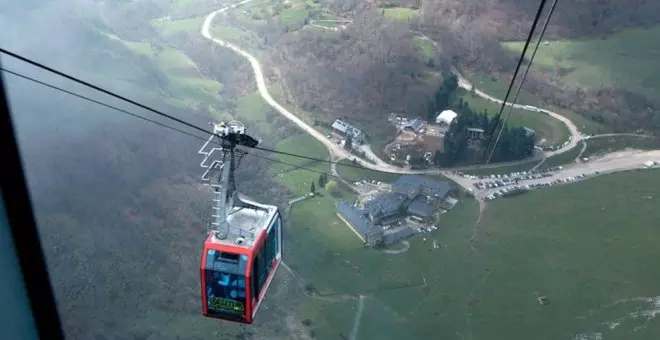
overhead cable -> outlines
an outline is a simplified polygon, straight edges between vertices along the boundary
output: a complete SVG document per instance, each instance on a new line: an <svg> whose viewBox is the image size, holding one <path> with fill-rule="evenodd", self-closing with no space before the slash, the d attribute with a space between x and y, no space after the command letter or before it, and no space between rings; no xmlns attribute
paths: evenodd
<svg viewBox="0 0 660 340"><path fill-rule="evenodd" d="M517 102L518 97L530 69L535 56L542 41L545 32L547 28L550 21L558 0L554 0L536 44L533 52L527 65L524 73L508 112L504 119L501 127L485 164L489 164L492 157L496 148L509 116L512 114L513 109Z"/></svg>
<svg viewBox="0 0 660 340"><path fill-rule="evenodd" d="M64 93L99 105L157 125L189 136L206 141L206 138L185 131L154 120L150 119L129 111L74 92L45 82L9 69L1 68L0 69L14 76L22 78L38 84ZM257 146L254 149L267 152L326 163L332 165L332 164L362 169L366 169L360 165L350 164L341 164L324 159L296 154ZM203 132L210 134L214 133L204 129L193 124L164 113L160 111L138 103L137 107L145 108L149 111L166 118ZM102 90L103 93L112 93L112 96L121 100L133 104L133 101L126 99L107 90ZM94 90L99 86L91 85ZM219 145L219 143L212 141L213 144ZM62 72L56 71L58 75ZM49 71L49 68L44 69ZM82 84L86 86L84 82Z"/></svg>
<svg viewBox="0 0 660 340"><path fill-rule="evenodd" d="M506 94L504 98L498 114L495 119L495 123L487 134L488 138L488 142L482 154L482 162L486 157L487 152L490 148L493 140L493 136L498 125L506 104L511 91L515 83L516 78L521 66L534 33L535 30L542 13L547 0L541 0L541 1L531 28L520 56L512 78L507 90Z"/></svg>

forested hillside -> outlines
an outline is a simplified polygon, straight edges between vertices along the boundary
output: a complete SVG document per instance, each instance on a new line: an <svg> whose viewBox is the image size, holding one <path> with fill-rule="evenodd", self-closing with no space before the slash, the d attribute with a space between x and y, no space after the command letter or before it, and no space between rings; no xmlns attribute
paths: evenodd
<svg viewBox="0 0 660 340"><path fill-rule="evenodd" d="M368 118L370 113L373 118L384 117L387 112L394 111L416 112L424 110L428 96L433 89L426 80L424 61L419 57L413 41L414 36L406 23L390 23L378 12L368 11L358 14L347 29L339 33L328 33L321 35L313 30L304 30L297 34L286 35L278 44L275 63L280 65L281 72L290 88L291 95L305 110L326 112L335 115L342 114L360 119L360 114Z"/></svg>
<svg viewBox="0 0 660 340"><path fill-rule="evenodd" d="M525 40L538 7L538 1L501 0L485 1L380 1L360 2L352 0L315 1L315 6L306 5L307 22L318 17L317 13L327 10L341 17L352 18L353 22L340 32L323 31L311 28L297 29L306 22L301 21L283 31L272 31L264 40L275 49L273 63L282 70L281 79L290 87L289 96L299 106L331 117L348 116L360 121L377 121L384 112L398 111L411 116L424 115L429 96L428 85L440 82L438 69L451 63L468 73L500 79L503 86L511 79L518 56L502 46L502 41ZM524 87L545 105L555 105L578 113L621 131L628 131L643 128L654 130L660 129L660 121L654 113L660 105L656 100L615 82L602 84L598 86L568 83L556 77L550 77L535 66ZM558 5L545 37L550 40L572 38L597 39L628 28L647 27L657 24L660 5L641 0L629 1L589 1ZM438 52L431 46L421 53L415 37L420 32L438 43ZM273 25L278 25L278 15L273 13ZM245 25L246 20L236 20L235 25ZM611 53L624 53L615 49Z"/></svg>

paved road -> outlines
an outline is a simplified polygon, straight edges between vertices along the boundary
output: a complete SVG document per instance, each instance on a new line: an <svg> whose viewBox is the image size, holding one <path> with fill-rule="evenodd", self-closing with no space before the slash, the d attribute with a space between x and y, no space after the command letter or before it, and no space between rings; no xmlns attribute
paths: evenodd
<svg viewBox="0 0 660 340"><path fill-rule="evenodd" d="M628 170L645 168L644 163L648 161L660 162L660 150L648 151L630 150L626 150L608 154L604 156L591 159L587 162L575 163L567 165L560 171L554 172L552 177L548 177L539 179L523 180L519 181L519 185L530 184L537 184L550 183L558 179L564 179L584 174L589 178L598 175ZM472 188L478 198L482 198L487 196L500 189L498 188L493 189L477 190L473 185L474 183L488 181L488 179L470 179L451 174L448 174L462 186Z"/></svg>
<svg viewBox="0 0 660 340"><path fill-rule="evenodd" d="M355 159L358 164L370 169L393 173L409 173L411 170L402 169L386 163L381 160L376 161L379 164L373 164L351 154L338 145L334 143L318 131L300 119L295 115L275 101L268 91L262 69L261 65L256 58L236 45L230 43L213 37L210 32L211 24L215 16L228 10L235 8L252 0L245 0L236 4L214 11L205 18L201 30L202 36L221 46L226 47L232 50L247 59L252 66L259 93L268 104L303 130L322 143L336 156L340 158L344 158Z"/></svg>

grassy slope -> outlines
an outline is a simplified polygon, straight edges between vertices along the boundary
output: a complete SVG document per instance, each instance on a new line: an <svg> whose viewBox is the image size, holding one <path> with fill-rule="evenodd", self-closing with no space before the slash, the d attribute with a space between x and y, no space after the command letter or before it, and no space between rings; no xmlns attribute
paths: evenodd
<svg viewBox="0 0 660 340"><path fill-rule="evenodd" d="M657 283L660 279L654 263L660 249L654 246L660 236L654 222L658 217L654 207L658 203L644 198L648 195L657 197L659 180L656 172L632 172L599 178L579 184L534 192L518 198L494 203L484 217L484 231L489 234L481 250L489 255L493 262L490 275L472 308L477 336L500 338L509 333L510 339L519 338L511 333L515 328L517 334L536 334L538 339L569 338L575 334L599 331L609 333L601 323L625 316L624 310L608 311L606 306L620 299L658 295ZM627 338L653 338L649 332L634 332L628 323L616 331L628 330ZM551 305L540 308L535 299L539 295L546 295L552 300ZM653 189L648 183L656 183Z"/></svg>
<svg viewBox="0 0 660 340"><path fill-rule="evenodd" d="M385 173L364 168L360 167L357 165L346 159L340 161L337 165L337 171L341 177L349 181L354 182L362 180L372 180L381 181L386 183L390 183L396 180L400 176L396 174Z"/></svg>
<svg viewBox="0 0 660 340"><path fill-rule="evenodd" d="M419 37L415 37L414 42L420 53L425 59L434 58L436 55L436 49L432 42L429 41L425 39L423 39Z"/></svg>
<svg viewBox="0 0 660 340"><path fill-rule="evenodd" d="M465 173L477 175L504 174L519 171L526 171L531 169L538 164L541 160L534 160L514 165L504 166L495 168L475 169L476 170L465 171ZM540 167L542 169L561 165L565 165L574 162L582 149L582 144L578 144L577 146L564 153L547 158Z"/></svg>
<svg viewBox="0 0 660 340"><path fill-rule="evenodd" d="M530 128L537 132L537 140L546 139L545 145L557 145L561 144L568 139L570 133L567 127L561 122L543 113L526 111L518 109L514 109L508 119L507 124L512 127L520 127L522 126ZM501 105L489 101L477 96L466 93L462 98L468 102L471 108L477 112L488 111L489 116L494 116L499 112ZM508 114L510 108L506 106L503 115Z"/></svg>
<svg viewBox="0 0 660 340"><path fill-rule="evenodd" d="M556 187L490 203L480 224L479 241L473 251L469 244L477 209L475 201L463 201L439 223L441 229L435 233L411 239L412 249L400 255L388 255L364 248L356 237L334 217L325 202L309 200L294 208L290 222L290 229L295 235L287 250L287 262L292 266L321 293L339 296L377 290L368 294L358 338L368 339L387 334L405 333L412 338L426 338L431 334L442 339L527 339L527 334L535 334L535 339L570 339L581 333L602 332L615 338L642 339L657 337L660 331L657 319L633 333L633 326L644 326L645 320L624 319L618 328L611 330L602 323L624 317L638 308L648 311L652 306L639 302L611 306L616 300L660 295L657 284L660 279L654 263L660 252L656 245L660 237L656 226L660 180L657 171L625 173L601 177L578 184ZM326 322L356 313L353 302L341 308L337 303L337 308L314 312L311 327L321 339L348 333L353 322L343 319L329 329ZM542 307L535 300L540 295L546 295L552 303ZM298 312L306 313L312 310L308 302L298 306ZM438 240L442 249L431 249L431 240ZM365 313L378 313L382 318ZM426 280L427 285L415 286ZM413 287L395 289L405 285Z"/></svg>
<svg viewBox="0 0 660 340"><path fill-rule="evenodd" d="M615 136L613 137L607 137L588 140L586 149L582 156L585 157L591 157L629 148L646 150L644 149L660 149L660 140L657 138L647 138L628 136Z"/></svg>
<svg viewBox="0 0 660 340"><path fill-rule="evenodd" d="M554 110L555 112L559 113L572 120L576 125L580 131L589 134L593 134L606 133L611 131L606 127L594 121L575 113L553 107L546 107L539 98L527 92L523 87L518 99L518 103L525 105L532 105ZM473 83L475 87L499 99L504 99L509 83L510 79L494 79L476 74L468 75L469 80ZM515 93L509 95L511 101Z"/></svg>
<svg viewBox="0 0 660 340"><path fill-rule="evenodd" d="M556 67L563 69L566 74L559 77L569 84L579 86L599 87L603 85L616 85L653 98L657 97L657 91L660 87L660 60L658 56L660 49L660 40L656 39L660 31L660 26L656 26L649 29L627 29L602 39L553 41L546 45L541 45L533 63L538 67L553 74ZM507 48L518 53L522 50L523 43L517 42L510 42L502 44Z"/></svg>
<svg viewBox="0 0 660 340"><path fill-rule="evenodd" d="M397 7L393 7L391 8L385 8L383 9L385 17L396 20L408 20L417 16L418 15L417 11L409 8Z"/></svg>
<svg viewBox="0 0 660 340"><path fill-rule="evenodd" d="M167 91L174 97L168 100L177 105L182 106L200 103L207 105L214 102L218 103L223 101L219 93L222 88L222 84L213 80L202 78L197 69L197 65L183 53L165 45L160 53L156 53L153 51L150 43L123 41L127 47L135 53L149 58L167 75Z"/></svg>
<svg viewBox="0 0 660 340"><path fill-rule="evenodd" d="M236 107L235 112L238 119L245 120L247 124L254 123L261 133L268 135L272 133L272 125L266 119L267 116L272 110L257 91L241 97L236 101Z"/></svg>
<svg viewBox="0 0 660 340"><path fill-rule="evenodd" d="M178 20L166 20L160 19L156 20L152 20L151 24L156 28L160 29L162 33L166 36L171 36L181 32L195 32L199 31L202 25L204 18L202 17L191 18Z"/></svg>
<svg viewBox="0 0 660 340"><path fill-rule="evenodd" d="M317 182L320 174L317 172L328 172L329 168L328 163L315 161L296 157L278 154L276 158L278 161L289 164L279 164L275 163L270 167L269 175L274 177L276 182L286 187L297 195L303 195L309 192L310 188L311 182ZM276 147L276 150L319 159L328 159L328 154L327 150L320 142L306 134L287 138L279 142ZM303 167L306 169L301 169L298 167ZM310 168L311 171L305 170Z"/></svg>

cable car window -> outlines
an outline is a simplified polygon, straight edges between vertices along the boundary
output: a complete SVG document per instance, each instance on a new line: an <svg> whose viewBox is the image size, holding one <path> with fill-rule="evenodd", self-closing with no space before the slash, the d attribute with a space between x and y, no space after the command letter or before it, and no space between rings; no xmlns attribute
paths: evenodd
<svg viewBox="0 0 660 340"><path fill-rule="evenodd" d="M267 279L268 275L268 267L266 261L265 253L266 248L264 246L259 253L255 257L253 265L252 276L253 281L255 289L255 298L259 299L259 294L260 294Z"/></svg>
<svg viewBox="0 0 660 340"><path fill-rule="evenodd" d="M247 265L247 256L218 251L211 249L207 252L206 269L210 269L215 271L243 275L245 274L245 269Z"/></svg>
<svg viewBox="0 0 660 340"><path fill-rule="evenodd" d="M279 246L278 242L279 240L280 218L277 218L274 223L269 233L268 234L265 246L266 252L267 262L268 269L270 270L274 264L274 261L279 251Z"/></svg>
<svg viewBox="0 0 660 340"><path fill-rule="evenodd" d="M206 271L207 308L210 314L226 314L226 313L243 315L245 312L246 299L245 292L245 277L242 275L212 271Z"/></svg>

